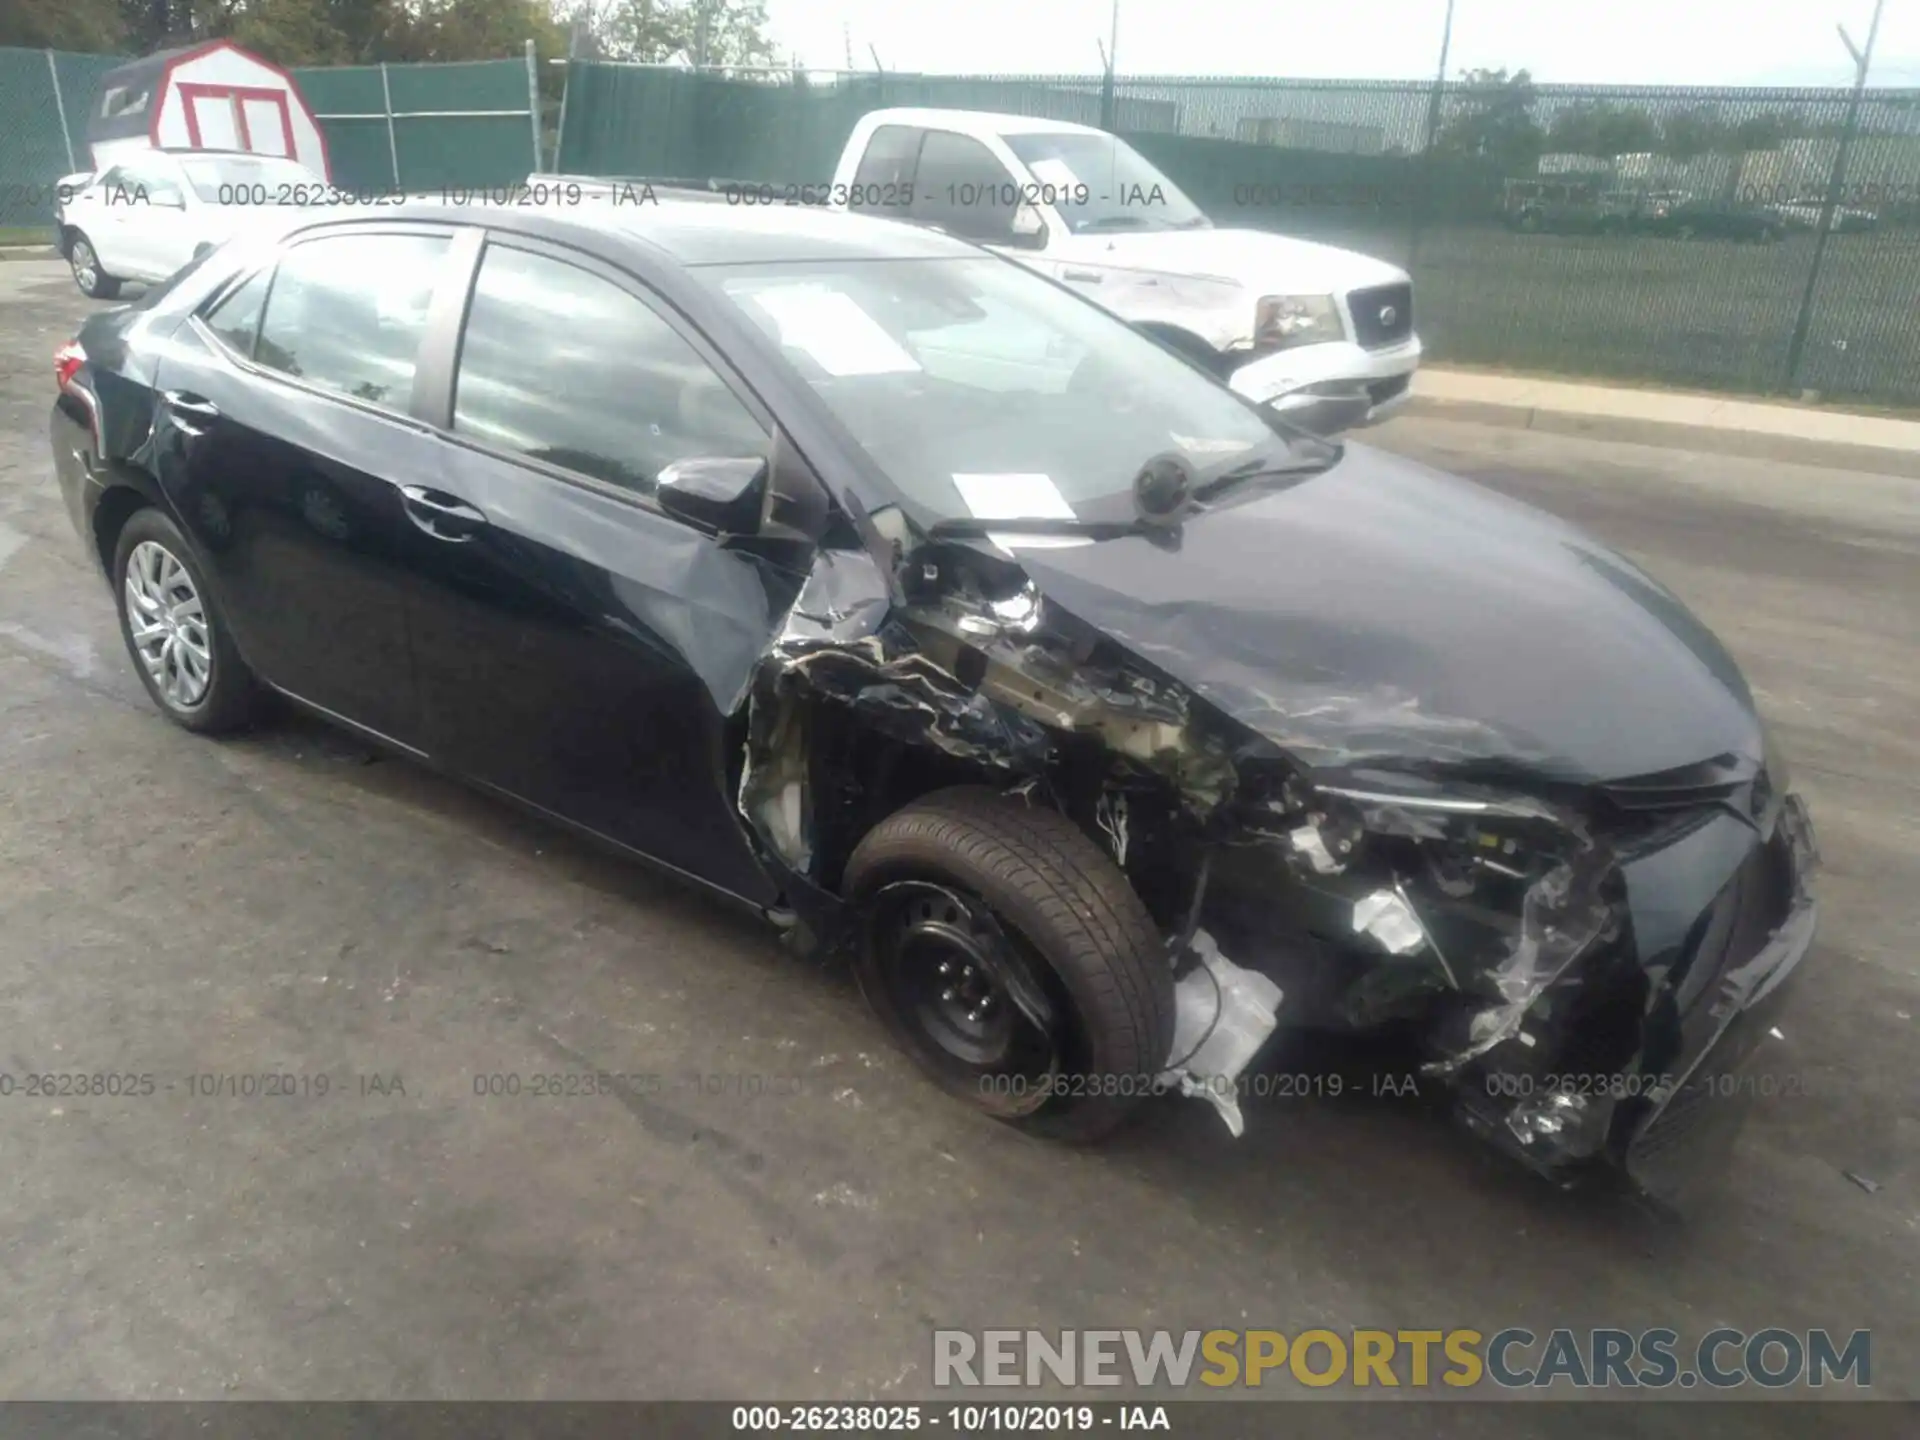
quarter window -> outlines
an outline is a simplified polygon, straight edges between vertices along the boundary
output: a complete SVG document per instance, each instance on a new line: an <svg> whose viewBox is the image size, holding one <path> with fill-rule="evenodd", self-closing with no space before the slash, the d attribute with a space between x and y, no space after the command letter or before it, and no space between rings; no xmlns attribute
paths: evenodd
<svg viewBox="0 0 1920 1440"><path fill-rule="evenodd" d="M489 245L483 256L462 340L453 417L454 430L477 441L649 495L662 468L689 457L762 457L769 452L769 435L686 340L641 300L610 281L567 262L501 245Z"/></svg>
<svg viewBox="0 0 1920 1440"><path fill-rule="evenodd" d="M450 242L445 236L383 234L331 235L296 246L281 260L271 283L253 357L256 363L368 403L403 413L409 408L418 351L439 268Z"/></svg>
<svg viewBox="0 0 1920 1440"><path fill-rule="evenodd" d="M252 358L271 271L260 271L222 300L206 317L204 322L226 347L246 360Z"/></svg>

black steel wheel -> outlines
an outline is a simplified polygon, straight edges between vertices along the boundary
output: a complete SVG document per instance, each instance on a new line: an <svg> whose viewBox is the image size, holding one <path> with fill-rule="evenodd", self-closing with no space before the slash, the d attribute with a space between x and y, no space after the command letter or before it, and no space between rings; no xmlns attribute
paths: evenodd
<svg viewBox="0 0 1920 1440"><path fill-rule="evenodd" d="M1062 815L968 786L937 793L890 816L864 838L848 864L845 892L860 914L862 935L855 966L864 995L893 1036L937 1084L996 1118L1057 1140L1090 1141L1112 1132L1148 1094L1173 1042L1173 979L1159 932L1126 879L1094 842Z"/></svg>

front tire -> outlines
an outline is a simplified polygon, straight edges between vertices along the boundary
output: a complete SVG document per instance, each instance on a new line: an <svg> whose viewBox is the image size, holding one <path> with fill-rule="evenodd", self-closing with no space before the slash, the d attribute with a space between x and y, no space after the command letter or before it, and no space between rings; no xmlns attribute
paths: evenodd
<svg viewBox="0 0 1920 1440"><path fill-rule="evenodd" d="M259 685L234 646L225 619L186 540L170 519L156 508L138 510L124 525L116 545L112 574L123 639L150 698L165 716L188 730L208 735L244 728L257 715L261 699Z"/></svg>
<svg viewBox="0 0 1920 1440"><path fill-rule="evenodd" d="M117 278L107 275L101 267L97 254L89 237L82 231L75 230L68 249L69 264L77 287L89 298L110 299L117 297L121 288L121 281Z"/></svg>
<svg viewBox="0 0 1920 1440"><path fill-rule="evenodd" d="M896 1040L938 1084L996 1118L1047 1138L1080 1143L1102 1138L1124 1122L1148 1094L1172 1047L1174 979L1158 929L1122 873L1088 836L1064 817L975 787L939 791L885 819L860 842L849 862L843 889L859 915L862 932L854 966L862 991Z"/></svg>

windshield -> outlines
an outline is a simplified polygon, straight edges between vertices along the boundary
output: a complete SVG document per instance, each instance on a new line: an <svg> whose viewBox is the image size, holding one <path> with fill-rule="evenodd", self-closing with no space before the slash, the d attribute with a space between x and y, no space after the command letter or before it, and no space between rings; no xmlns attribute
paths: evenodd
<svg viewBox="0 0 1920 1440"><path fill-rule="evenodd" d="M1201 228L1211 225L1203 213L1172 181L1124 141L1105 133L1048 132L1004 135L1005 143L1033 174L1072 231Z"/></svg>
<svg viewBox="0 0 1920 1440"><path fill-rule="evenodd" d="M1006 261L984 256L947 259L884 259L711 266L695 270L759 326L908 501L937 520L1109 520L1130 515L1133 479L1150 458L1176 453L1202 478L1251 461L1280 464L1294 458L1293 443L1317 456L1322 445L1303 436L1292 442L1229 391L1104 311Z"/></svg>
<svg viewBox="0 0 1920 1440"><path fill-rule="evenodd" d="M269 156L224 154L181 157L180 165L193 189L202 201L214 204L252 204L303 203L321 197L328 185L322 177L291 159Z"/></svg>

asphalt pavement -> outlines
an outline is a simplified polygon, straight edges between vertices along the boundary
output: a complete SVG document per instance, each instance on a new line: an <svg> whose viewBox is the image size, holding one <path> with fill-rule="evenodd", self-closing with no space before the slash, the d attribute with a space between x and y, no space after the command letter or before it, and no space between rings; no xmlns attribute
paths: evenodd
<svg viewBox="0 0 1920 1440"><path fill-rule="evenodd" d="M959 1109L898 1059L842 974L790 958L753 923L436 777L299 719L226 743L187 736L152 712L122 650L110 602L60 507L45 446L54 349L88 309L57 264L0 266L0 1072L152 1077L130 1094L0 1095L1 1397L154 1398L926 1397L933 1328L1402 1328L1608 1326L1873 1329L1875 1396L1920 1399L1920 986L1913 943L1920 899L1920 481L1429 418L1401 418L1368 438L1583 522L1668 581L1728 642L1774 721L1825 848L1824 929L1787 1028L1802 1082L1759 1109L1709 1210L1676 1224L1604 1197L1565 1196L1516 1172L1413 1103L1370 1095L1255 1101L1239 1143L1198 1103L1166 1099L1108 1147L1076 1152L1029 1140ZM1471 1433L1798 1434L1813 1429L1805 1406L1772 1406L1723 1423L1686 1404L1645 1416L1480 1411ZM652 1077L613 1095L533 1095L534 1077L593 1072Z"/></svg>

